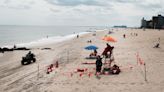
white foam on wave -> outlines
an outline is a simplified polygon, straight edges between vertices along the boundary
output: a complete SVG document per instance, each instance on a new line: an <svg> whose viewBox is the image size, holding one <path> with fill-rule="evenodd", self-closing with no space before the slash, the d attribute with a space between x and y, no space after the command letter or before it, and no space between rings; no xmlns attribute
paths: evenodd
<svg viewBox="0 0 164 92"><path fill-rule="evenodd" d="M16 44L17 47L28 47L28 48L36 46L42 46L46 45L60 42L73 39L74 38L78 36L76 35L81 35L79 36L86 34L90 32L82 32L80 33L67 35L65 36L58 36L52 37L44 38L34 41L28 43L24 43Z"/></svg>

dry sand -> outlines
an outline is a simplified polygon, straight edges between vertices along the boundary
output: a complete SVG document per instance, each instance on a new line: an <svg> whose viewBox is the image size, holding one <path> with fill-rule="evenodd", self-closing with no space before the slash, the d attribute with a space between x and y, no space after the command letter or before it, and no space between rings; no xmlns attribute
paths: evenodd
<svg viewBox="0 0 164 92"><path fill-rule="evenodd" d="M6 52L3 54L0 53L0 92L164 92L164 35L163 37L164 32L163 30L159 31L155 30L148 30L144 31L139 29L115 29L113 34L110 35L115 38L119 41L115 43L109 43L114 46L114 56L115 60L114 63L118 64L123 71L118 75L102 75L98 78L94 75L95 71L95 65L85 65L81 62L95 62L95 60L88 60L84 58L89 55L91 51L85 50L84 47L90 45L91 43L87 43L87 40L92 40L92 45L93 44L99 47L98 52L100 55L106 46L105 41L101 40L102 37L108 33L108 31L104 31L98 32L96 36L92 36L92 34L87 34L83 36L80 36L80 38L67 41L61 43L48 45L49 46L36 47L31 51L36 54L37 62L29 65L22 66L20 62L21 61L21 57L25 55L29 51L22 51ZM137 63L136 53L138 52L141 59L146 63L147 71L147 82L145 81L144 74L144 66ZM47 66L55 62L57 59L59 62L59 68L53 70L50 74L46 74ZM81 74L74 71L78 68L87 68L88 70ZM160 36L160 48L153 48L153 47ZM38 48L48 47L53 49L50 50L42 50ZM137 33L138 36L131 35L131 33ZM126 34L126 39L123 38L122 34ZM91 74L90 77L87 75Z"/></svg>

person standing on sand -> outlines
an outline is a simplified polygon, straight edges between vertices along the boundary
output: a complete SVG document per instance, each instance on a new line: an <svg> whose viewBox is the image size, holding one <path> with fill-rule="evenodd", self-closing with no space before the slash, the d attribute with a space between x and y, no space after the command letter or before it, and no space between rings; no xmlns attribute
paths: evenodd
<svg viewBox="0 0 164 92"><path fill-rule="evenodd" d="M123 38L126 38L126 36L127 35L123 34Z"/></svg>
<svg viewBox="0 0 164 92"><path fill-rule="evenodd" d="M101 71L102 63L102 59L98 54L96 62L96 73L95 74L102 72Z"/></svg>
<svg viewBox="0 0 164 92"><path fill-rule="evenodd" d="M77 35L77 38L79 38L79 35Z"/></svg>
<svg viewBox="0 0 164 92"><path fill-rule="evenodd" d="M16 45L14 44L13 48L16 49Z"/></svg>
<svg viewBox="0 0 164 92"><path fill-rule="evenodd" d="M159 45L160 43L160 36L158 39Z"/></svg>

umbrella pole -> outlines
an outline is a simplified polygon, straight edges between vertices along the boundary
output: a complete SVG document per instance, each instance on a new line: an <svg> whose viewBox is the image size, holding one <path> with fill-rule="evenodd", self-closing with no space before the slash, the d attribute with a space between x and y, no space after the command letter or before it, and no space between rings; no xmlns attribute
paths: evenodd
<svg viewBox="0 0 164 92"><path fill-rule="evenodd" d="M39 63L38 66L37 73L38 71L37 76L37 80L39 80Z"/></svg>

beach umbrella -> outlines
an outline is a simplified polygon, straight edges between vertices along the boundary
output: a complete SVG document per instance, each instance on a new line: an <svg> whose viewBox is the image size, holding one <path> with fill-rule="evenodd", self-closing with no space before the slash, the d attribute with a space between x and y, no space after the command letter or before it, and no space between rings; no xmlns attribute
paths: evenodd
<svg viewBox="0 0 164 92"><path fill-rule="evenodd" d="M84 48L87 50L94 50L98 49L98 47L94 45L91 45Z"/></svg>
<svg viewBox="0 0 164 92"><path fill-rule="evenodd" d="M101 39L109 42L117 42L117 40L110 36L106 36Z"/></svg>

